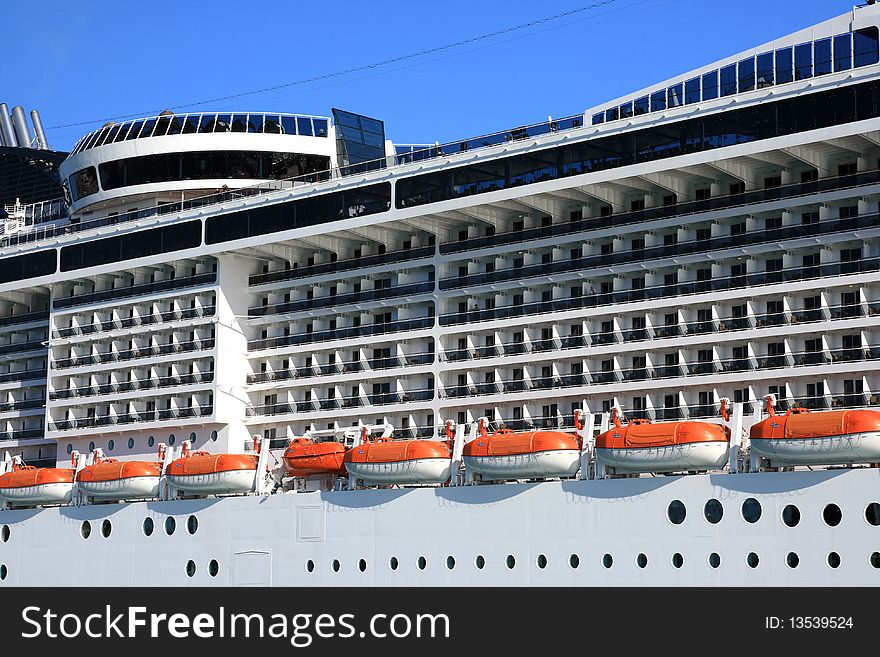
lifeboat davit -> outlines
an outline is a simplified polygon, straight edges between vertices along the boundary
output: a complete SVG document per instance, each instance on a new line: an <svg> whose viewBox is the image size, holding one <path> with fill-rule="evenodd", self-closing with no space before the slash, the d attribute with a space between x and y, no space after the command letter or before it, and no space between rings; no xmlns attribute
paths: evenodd
<svg viewBox="0 0 880 657"><path fill-rule="evenodd" d="M202 451L189 452L186 448L183 455L169 464L165 472L168 482L188 495L215 495L248 493L255 489L258 456L249 454L213 454Z"/></svg>
<svg viewBox="0 0 880 657"><path fill-rule="evenodd" d="M516 432L504 428L489 435L481 421L479 436L463 446L463 460L468 470L490 480L566 477L573 477L579 469L581 448L577 436L562 431L542 430Z"/></svg>
<svg viewBox="0 0 880 657"><path fill-rule="evenodd" d="M75 479L79 488L87 495L94 498L107 500L145 499L157 497L162 468L160 463L141 461L119 461L113 458L104 458L95 453L92 465L86 466L76 474Z"/></svg>
<svg viewBox="0 0 880 657"><path fill-rule="evenodd" d="M844 465L858 463L880 463L880 411L859 409L812 412L804 408L792 408L783 415L777 415L771 401L768 399L767 410L770 416L750 428L751 449L760 456L769 460L771 467L803 465Z"/></svg>
<svg viewBox="0 0 880 657"><path fill-rule="evenodd" d="M347 451L344 458L345 467L349 474L367 484L440 484L449 480L451 467L451 453L446 441L420 439L406 440L394 440L390 438L370 438L365 430L361 443Z"/></svg>
<svg viewBox="0 0 880 657"><path fill-rule="evenodd" d="M293 438L283 455L284 464L286 472L291 476L328 475L337 475L345 473L344 459L346 448L343 444L335 441L315 442L312 438Z"/></svg>
<svg viewBox="0 0 880 657"><path fill-rule="evenodd" d="M71 468L39 468L22 464L17 456L17 461L10 472L0 475L0 497L9 504L15 506L21 506L55 504L62 504L70 502L74 483L75 470Z"/></svg>
<svg viewBox="0 0 880 657"><path fill-rule="evenodd" d="M615 410L612 414L613 427L596 438L596 457L604 466L615 473L629 473L699 471L720 469L727 463L729 454L729 441L726 429L718 424L696 421L682 421L655 423L640 418L622 426Z"/></svg>

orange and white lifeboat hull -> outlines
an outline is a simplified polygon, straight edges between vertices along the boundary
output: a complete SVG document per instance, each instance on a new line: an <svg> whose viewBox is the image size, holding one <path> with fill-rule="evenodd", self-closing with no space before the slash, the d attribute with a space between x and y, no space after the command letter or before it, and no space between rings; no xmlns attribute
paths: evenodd
<svg viewBox="0 0 880 657"><path fill-rule="evenodd" d="M0 476L0 497L9 504L15 506L27 506L57 504L62 504L70 502L74 483L74 470L63 468L37 468L30 466L18 466L13 470Z"/></svg>
<svg viewBox="0 0 880 657"><path fill-rule="evenodd" d="M171 462L166 469L166 477L171 484L186 494L195 495L206 495L243 494L254 490L256 479L257 456L246 454L212 454L205 452L194 452Z"/></svg>
<svg viewBox="0 0 880 657"><path fill-rule="evenodd" d="M345 453L344 464L349 475L368 484L440 484L449 480L451 467L451 454L446 442L433 440L395 440L379 438L369 442L364 442Z"/></svg>
<svg viewBox="0 0 880 657"><path fill-rule="evenodd" d="M161 465L155 462L135 461L118 461L114 459L107 459L85 467L77 473L75 479L78 487L87 495L96 499L109 500L144 499L158 497L161 472Z"/></svg>
<svg viewBox="0 0 880 657"><path fill-rule="evenodd" d="M598 436L596 440L596 457L611 472L616 474L627 473L655 473L689 471L706 471L724 468L729 456L729 441L725 429L720 425L706 422L686 421L655 423L637 420L622 426L616 426Z"/></svg>
<svg viewBox="0 0 880 657"><path fill-rule="evenodd" d="M518 432L503 430L490 434L483 434L466 444L463 449L463 460L469 471L491 480L572 477L578 472L580 461L580 446L575 435L559 431L549 431L545 430Z"/></svg>
<svg viewBox="0 0 880 657"><path fill-rule="evenodd" d="M339 475L345 473L344 457L346 450L345 446L341 443L334 441L315 442L310 438L293 438L284 453L283 459L286 472L290 476L300 477L314 475Z"/></svg>
<svg viewBox="0 0 880 657"><path fill-rule="evenodd" d="M806 465L845 465L857 463L880 463L880 411L859 409L811 412L806 409L795 408L782 415L773 414L750 428L751 449L760 456L769 460L771 467Z"/></svg>

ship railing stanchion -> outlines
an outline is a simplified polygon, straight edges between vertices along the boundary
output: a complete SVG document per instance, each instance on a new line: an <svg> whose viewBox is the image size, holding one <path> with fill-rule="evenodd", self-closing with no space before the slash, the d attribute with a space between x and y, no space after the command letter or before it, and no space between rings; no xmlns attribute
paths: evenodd
<svg viewBox="0 0 880 657"><path fill-rule="evenodd" d="M453 441L450 486L459 486L463 484L463 476L462 467L463 461L462 457L465 440L464 431L466 426L457 424L453 420L449 419L445 423L444 427L448 438L451 435Z"/></svg>
<svg viewBox="0 0 880 657"><path fill-rule="evenodd" d="M254 449L257 450L258 455L257 466L255 476L254 492L258 495L266 495L270 492L268 484L269 474L268 461L270 454L270 450L268 447L268 441L264 441L261 437L254 435L253 440Z"/></svg>
<svg viewBox="0 0 880 657"><path fill-rule="evenodd" d="M78 482L78 474L86 467L88 459L82 454L75 449L71 454L71 461L75 471L74 476L74 482L73 493L71 499L73 504L76 506L87 504L88 500L84 492L80 490Z"/></svg>
<svg viewBox="0 0 880 657"><path fill-rule="evenodd" d="M470 442L476 439L480 432L480 424L482 417L476 421L470 424L470 430L464 443ZM474 472L465 466L464 481L464 485L473 485L475 482Z"/></svg>
<svg viewBox="0 0 880 657"><path fill-rule="evenodd" d="M600 424L599 433L602 434L609 430L611 423L611 412L603 412L600 417ZM594 462L594 479L605 479L606 474L604 465L597 457Z"/></svg>
<svg viewBox="0 0 880 657"><path fill-rule="evenodd" d="M580 467L578 475L578 479L585 480L593 478L594 448L594 439L593 435L594 421L594 414L578 408L575 412L575 425L577 432L581 439Z"/></svg>
<svg viewBox="0 0 880 657"><path fill-rule="evenodd" d="M8 450L4 452L4 457L2 461L0 461L0 475L4 474L12 470L12 458Z"/></svg>
<svg viewBox="0 0 880 657"><path fill-rule="evenodd" d="M161 464L161 473L159 493L160 499L165 500L173 499L174 495L174 491L173 486L167 477L168 469L174 458L174 450L168 449L165 443L160 442L158 445L158 457Z"/></svg>

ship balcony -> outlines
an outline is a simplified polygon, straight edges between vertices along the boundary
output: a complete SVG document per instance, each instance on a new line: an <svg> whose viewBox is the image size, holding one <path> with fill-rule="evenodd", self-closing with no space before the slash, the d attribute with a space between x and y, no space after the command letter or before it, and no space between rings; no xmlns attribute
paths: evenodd
<svg viewBox="0 0 880 657"><path fill-rule="evenodd" d="M0 330L7 330L11 328L15 330L24 330L28 328L36 328L42 325L46 325L49 320L50 314L47 309L46 311L39 311L10 315L0 318Z"/></svg>
<svg viewBox="0 0 880 657"><path fill-rule="evenodd" d="M750 213L757 211L753 206L760 203L811 195L880 183L880 169L851 175L825 178L821 180L799 183L694 201L675 204L626 213L617 213L610 216L586 218L574 221L472 238L439 245L440 254L447 254L508 245L521 245L530 241L605 229L609 229L656 220L700 214L713 211L748 207Z"/></svg>
<svg viewBox="0 0 880 657"><path fill-rule="evenodd" d="M193 319L212 317L216 311L216 305L203 306L205 307L190 308L178 310L157 312L142 316L108 320L72 327L59 328L53 331L53 338L66 338L90 335L97 333L123 329L127 329Z"/></svg>
<svg viewBox="0 0 880 657"><path fill-rule="evenodd" d="M296 381L328 377L337 375L342 376L365 371L364 362L359 361L343 361L317 367L311 366L247 374L246 381L249 385L264 383L287 381ZM371 370L380 370L396 368L404 368L430 364L434 362L434 352L423 352L384 358L367 359Z"/></svg>
<svg viewBox="0 0 880 657"><path fill-rule="evenodd" d="M280 336L248 341L248 350L252 352L289 346L295 346L308 344L407 332L434 327L435 320L433 316L360 326L318 331L285 336Z"/></svg>
<svg viewBox="0 0 880 657"><path fill-rule="evenodd" d="M213 349L215 345L215 338L204 339L171 344L155 345L131 349L57 359L54 360L53 367L57 370L106 364L171 355L192 354L196 352Z"/></svg>
<svg viewBox="0 0 880 657"><path fill-rule="evenodd" d="M393 430L392 438L396 440L405 440L431 438L435 437L437 435L435 427L428 425L426 426L404 427Z"/></svg>
<svg viewBox="0 0 880 657"><path fill-rule="evenodd" d="M30 341L4 344L0 346L0 355L12 354L19 355L24 355L28 353L39 351L45 352L47 348L47 341L34 340L36 341Z"/></svg>
<svg viewBox="0 0 880 657"><path fill-rule="evenodd" d="M820 270L820 279L831 279L855 273L871 273L880 271L880 258L869 258L854 262L837 263L807 268L794 268L773 272L763 272L739 276L718 277L710 280L698 281L595 294L595 295L535 302L492 309L446 313L439 316L441 326L448 326L513 318L556 312L598 307L724 291L805 280L815 278L813 270ZM852 305L851 313L864 313ZM772 321L785 322L784 318L775 317ZM767 324L769 317L765 316L759 319Z"/></svg>
<svg viewBox="0 0 880 657"><path fill-rule="evenodd" d="M214 409L212 405L203 405L199 406L185 407L173 409L166 409L138 411L113 415L91 416L80 418L72 418L50 422L50 431L57 432L117 426L124 426L155 422L194 418L205 418L213 415Z"/></svg>
<svg viewBox="0 0 880 657"><path fill-rule="evenodd" d="M43 438L45 432L43 428L32 428L28 429L24 429L0 432L0 441L22 440ZM53 458L53 468L55 462ZM29 463L30 465L34 465L34 463Z"/></svg>
<svg viewBox="0 0 880 657"><path fill-rule="evenodd" d="M38 409L42 409L45 407L46 399L29 399L25 400L0 402L0 413L6 413L14 411L20 411Z"/></svg>
<svg viewBox="0 0 880 657"><path fill-rule="evenodd" d="M364 408L402 404L424 401L431 401L434 397L434 390L432 389L402 390L393 392L371 393L349 396L341 396L315 400L294 401L260 405L249 406L246 411L246 417L256 417L331 411L358 408Z"/></svg>
<svg viewBox="0 0 880 657"><path fill-rule="evenodd" d="M305 299L270 305L253 307L248 310L249 318L253 319L270 315L311 311L321 309L405 297L411 297L419 295L430 294L434 293L434 282L427 282L396 286L354 293L349 293Z"/></svg>
<svg viewBox="0 0 880 657"><path fill-rule="evenodd" d="M121 382L83 387L71 387L50 392L49 399L53 401L71 399L76 399L131 392L155 390L214 382L214 373L209 371L184 374L176 376L136 379Z"/></svg>
<svg viewBox="0 0 880 657"><path fill-rule="evenodd" d="M366 268L371 268L420 259L432 258L435 252L435 246L426 246L379 254L359 257L285 270L256 274L249 276L249 286L254 287L268 284L305 278L321 275L339 273Z"/></svg>
<svg viewBox="0 0 880 657"><path fill-rule="evenodd" d="M115 303L123 299L128 300L136 297L149 296L164 292L200 287L217 283L216 271L190 276L149 283L98 291L91 293L53 299L53 307L55 311L82 306L98 304L104 302Z"/></svg>

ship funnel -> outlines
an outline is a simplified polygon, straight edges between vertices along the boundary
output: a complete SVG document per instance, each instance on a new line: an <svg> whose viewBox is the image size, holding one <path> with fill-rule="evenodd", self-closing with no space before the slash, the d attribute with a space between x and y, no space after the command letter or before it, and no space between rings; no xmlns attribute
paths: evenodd
<svg viewBox="0 0 880 657"><path fill-rule="evenodd" d="M23 108L20 106L15 106L12 111L12 122L18 144L21 147L29 147L30 143L29 132Z"/></svg>
<svg viewBox="0 0 880 657"><path fill-rule="evenodd" d="M5 103L0 103L0 132L5 146L12 147L18 146L13 129L8 108Z"/></svg>
<svg viewBox="0 0 880 657"><path fill-rule="evenodd" d="M39 149L48 149L48 144L41 120L40 116L37 110L31 110L30 114L31 116L36 142L36 147Z"/></svg>

